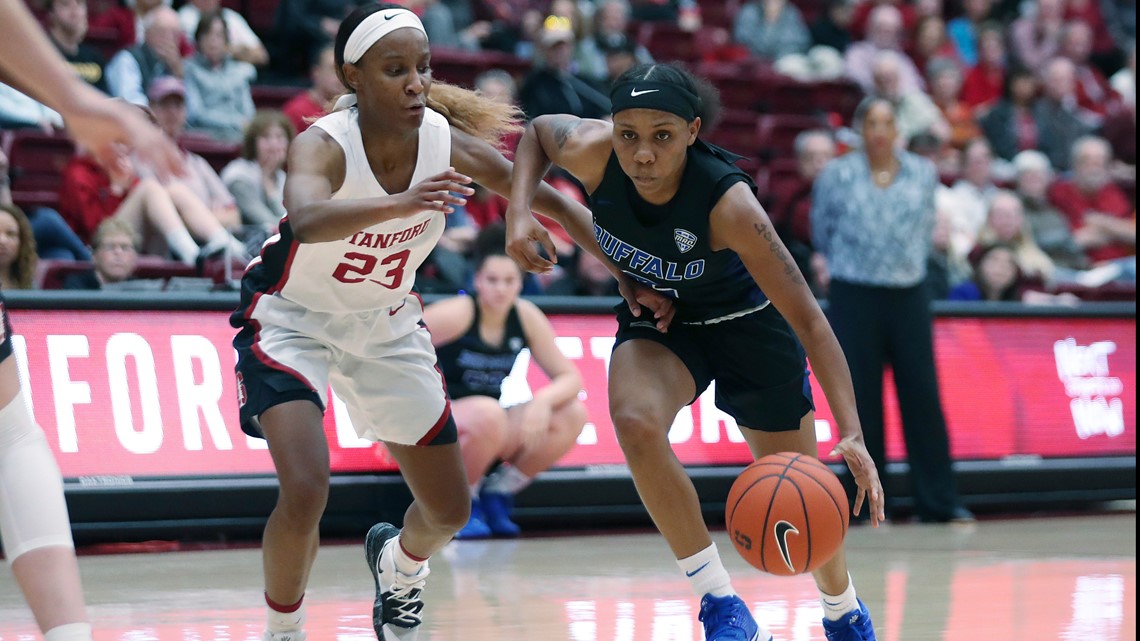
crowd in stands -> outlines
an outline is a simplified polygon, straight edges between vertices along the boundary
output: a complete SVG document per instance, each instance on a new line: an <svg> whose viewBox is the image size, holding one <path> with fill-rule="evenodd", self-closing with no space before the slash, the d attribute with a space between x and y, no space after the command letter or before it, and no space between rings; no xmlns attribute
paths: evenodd
<svg viewBox="0 0 1140 641"><path fill-rule="evenodd" d="M1084 299L1135 298L1135 0L409 0L403 4L420 15L432 41L434 76L520 106L528 118L555 112L603 119L610 112L609 85L621 72L639 62L680 59L720 87L726 109L720 123L704 123L703 137L748 157L745 168L756 175L762 203L818 296L827 296L827 282L811 240L812 183L829 161L860 144L850 122L855 103L867 95L885 98L895 107L900 145L931 160L942 178L934 199L939 223L930 244L930 286L936 298L1063 303ZM219 262L240 267L274 231L282 216L287 147L342 93L331 44L341 20L358 4L356 0L173 0L28 0L55 44L83 80L146 111L184 149L189 172L180 180L161 184L146 168L127 163L111 166L68 144L59 114L0 83L0 284L5 290L41 286L91 289L119 286L141 276L209 276L221 286ZM503 199L481 190L449 218L448 230L417 280L421 291L446 294L470 286L472 245L478 230L503 219ZM527 280L527 294L611 295L615 289L604 267L558 232L559 270ZM549 182L583 203L587 198L572 179L555 171ZM502 142L509 152L518 137Z"/></svg>

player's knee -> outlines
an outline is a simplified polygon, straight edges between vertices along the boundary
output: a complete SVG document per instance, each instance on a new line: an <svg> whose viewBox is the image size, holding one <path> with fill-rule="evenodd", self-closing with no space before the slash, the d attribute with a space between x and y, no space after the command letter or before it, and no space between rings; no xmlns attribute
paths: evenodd
<svg viewBox="0 0 1140 641"><path fill-rule="evenodd" d="M291 518L301 522L319 521L326 507L329 491L329 471L314 469L305 470L290 469L286 474L279 474L280 486L278 505Z"/></svg>
<svg viewBox="0 0 1140 641"><path fill-rule="evenodd" d="M492 447L492 444L501 444L506 437L508 421L506 411L493 399L488 398L467 404L462 415L457 422L459 432L468 439L476 440L485 447Z"/></svg>
<svg viewBox="0 0 1140 641"><path fill-rule="evenodd" d="M627 454L636 452L640 449L652 447L658 439L664 438L667 433L667 425L663 425L661 420L656 417L651 413L630 408L616 408L613 412L613 422L617 438L621 447Z"/></svg>
<svg viewBox="0 0 1140 641"><path fill-rule="evenodd" d="M465 493L450 495L440 500L430 501L419 501L423 515L428 524L436 530L452 533L459 531L467 524L471 513L471 501Z"/></svg>
<svg viewBox="0 0 1140 641"><path fill-rule="evenodd" d="M588 411L584 403L576 398L557 409L552 419L552 429L559 433L576 438L581 432L588 419Z"/></svg>

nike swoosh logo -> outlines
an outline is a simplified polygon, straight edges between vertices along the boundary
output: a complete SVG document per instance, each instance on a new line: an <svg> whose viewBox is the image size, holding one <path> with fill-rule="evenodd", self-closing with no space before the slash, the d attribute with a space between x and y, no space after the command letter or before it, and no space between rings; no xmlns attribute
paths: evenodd
<svg viewBox="0 0 1140 641"><path fill-rule="evenodd" d="M691 578L700 572L709 565L711 561L705 563L695 570L691 572L685 572L686 576Z"/></svg>
<svg viewBox="0 0 1140 641"><path fill-rule="evenodd" d="M389 14L384 14L384 16L383 16L386 21L390 20L396 17L399 14L393 13Z"/></svg>
<svg viewBox="0 0 1140 641"><path fill-rule="evenodd" d="M797 571L792 562L788 545L787 538L790 533L795 534L799 534L798 529L792 524L786 521L780 520L774 525L774 532L777 544L778 544L781 556L789 570L794 573Z"/></svg>
<svg viewBox="0 0 1140 641"><path fill-rule="evenodd" d="M405 306L407 301L406 300L402 302L400 306L393 309L389 311L389 316L393 316L398 312Z"/></svg>
<svg viewBox="0 0 1140 641"><path fill-rule="evenodd" d="M661 90L649 90L639 91L634 88L631 92L631 97L637 97L643 95L660 91Z"/></svg>

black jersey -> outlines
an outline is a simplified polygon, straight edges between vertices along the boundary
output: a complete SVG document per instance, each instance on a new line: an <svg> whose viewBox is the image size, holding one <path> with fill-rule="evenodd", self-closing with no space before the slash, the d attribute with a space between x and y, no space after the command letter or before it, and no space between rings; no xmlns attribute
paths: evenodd
<svg viewBox="0 0 1140 641"><path fill-rule="evenodd" d="M616 153L611 154L603 179L590 197L596 239L605 254L629 276L675 299L676 319L681 322L698 322L716 319L762 306L767 300L737 254L730 250L713 251L710 245L709 217L712 210L728 189L739 182L745 182L755 191L753 179L733 163L741 157L700 141L688 148L686 164L678 191L669 203L655 206L641 198L632 181L621 169Z"/></svg>
<svg viewBox="0 0 1140 641"><path fill-rule="evenodd" d="M527 344L516 306L512 307L507 317L505 334L501 345L490 345L482 339L479 332L480 310L477 299L473 296L474 312L472 324L462 336L450 343L436 348L439 367L443 372L449 396L454 399L477 395L500 398L502 381L510 374L519 353Z"/></svg>

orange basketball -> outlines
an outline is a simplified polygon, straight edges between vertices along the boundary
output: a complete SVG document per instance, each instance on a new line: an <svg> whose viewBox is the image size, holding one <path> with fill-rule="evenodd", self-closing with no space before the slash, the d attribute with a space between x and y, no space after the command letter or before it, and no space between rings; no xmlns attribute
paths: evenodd
<svg viewBox="0 0 1140 641"><path fill-rule="evenodd" d="M729 534L739 554L749 563L762 571L781 576L790 576L813 571L831 559L841 547L849 524L847 495L837 476L824 464L812 457L792 452L782 452L763 457L747 467L733 483L726 505L726 521Z"/></svg>

